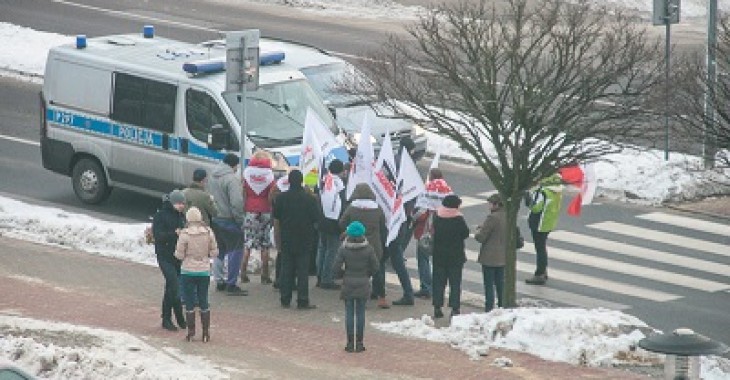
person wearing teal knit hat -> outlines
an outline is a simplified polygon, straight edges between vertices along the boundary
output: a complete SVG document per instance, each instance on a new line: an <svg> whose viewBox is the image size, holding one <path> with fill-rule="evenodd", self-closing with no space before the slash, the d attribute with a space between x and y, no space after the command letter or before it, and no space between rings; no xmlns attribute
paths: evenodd
<svg viewBox="0 0 730 380"><path fill-rule="evenodd" d="M346 234L350 237L360 237L364 236L366 232L366 228L361 222L357 221L352 221L348 226L346 230Z"/></svg>
<svg viewBox="0 0 730 380"><path fill-rule="evenodd" d="M340 298L345 301L345 322L347 337L347 344L344 351L351 352L361 352L365 350L363 340L365 321L365 304L370 294L370 279L379 268L378 259L374 249L365 237L367 227L361 222L356 220L349 223L346 228L346 238L339 250L333 266L335 277L343 279Z"/></svg>

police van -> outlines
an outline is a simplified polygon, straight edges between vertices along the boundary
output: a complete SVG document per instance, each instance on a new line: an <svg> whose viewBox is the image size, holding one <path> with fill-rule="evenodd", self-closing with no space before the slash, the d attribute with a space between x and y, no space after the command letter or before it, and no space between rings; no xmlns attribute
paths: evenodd
<svg viewBox="0 0 730 380"><path fill-rule="evenodd" d="M155 36L152 28L146 27L144 33L106 36L93 38L77 37L76 43L51 48L48 55L41 98L41 149L44 168L71 177L74 191L81 201L91 204L103 202L115 187L155 195L166 193L189 183L196 168L212 169L227 153L239 153L241 137L241 94L225 92L225 49L176 41ZM264 149L274 152L292 166L298 165L305 116L308 109L313 110L323 123L338 133L334 118L300 71L286 64L284 53L262 51L260 55L259 88L255 91L248 91L245 102L248 133L244 155L248 157L253 149ZM334 153L341 159L348 159L343 148Z"/></svg>

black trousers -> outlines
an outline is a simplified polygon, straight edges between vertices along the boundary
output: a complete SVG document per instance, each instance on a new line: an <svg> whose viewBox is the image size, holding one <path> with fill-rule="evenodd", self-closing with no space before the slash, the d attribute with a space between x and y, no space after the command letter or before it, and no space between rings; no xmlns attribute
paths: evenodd
<svg viewBox="0 0 730 380"><path fill-rule="evenodd" d="M535 229L531 229L531 232L536 252L536 268L535 275L542 275L546 274L548 264L548 260L547 247L546 245L549 232L539 232Z"/></svg>
<svg viewBox="0 0 730 380"><path fill-rule="evenodd" d="M309 244L288 244L284 243L282 248L281 257L282 274L279 278L280 284L280 297L282 305L288 305L291 303L294 284L296 278L297 294L297 304L302 306L309 305L308 289L310 284L308 282L309 278L310 256L311 254Z"/></svg>
<svg viewBox="0 0 730 380"><path fill-rule="evenodd" d="M157 259L159 267L165 280L164 293L162 303L162 319L170 319L174 310L176 315L182 314L182 305L179 293L180 284L179 280L181 264L178 262L173 262L166 260L162 260L158 257Z"/></svg>
<svg viewBox="0 0 730 380"><path fill-rule="evenodd" d="M450 290L448 306L454 309L460 309L461 286L462 280L462 274L464 263L458 263L447 265L436 265L434 262L433 269L433 278L432 301L434 307L440 307L444 306L445 288L448 282Z"/></svg>

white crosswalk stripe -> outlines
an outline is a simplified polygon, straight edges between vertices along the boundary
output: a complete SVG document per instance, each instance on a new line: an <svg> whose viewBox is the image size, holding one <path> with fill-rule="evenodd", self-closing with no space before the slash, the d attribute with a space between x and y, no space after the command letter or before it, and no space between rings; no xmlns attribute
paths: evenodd
<svg viewBox="0 0 730 380"><path fill-rule="evenodd" d="M695 277L623 262L607 259L586 254L558 248L550 247L548 252L550 259L564 261L605 270L644 278L659 282L690 288L703 291L714 292L730 289L730 285ZM535 252L534 245L530 243L526 243L522 251L534 254Z"/></svg>
<svg viewBox="0 0 730 380"><path fill-rule="evenodd" d="M589 236L567 231L552 231L548 237L552 240L556 240L610 252L617 254L673 265L684 268L696 270L719 275L726 276L730 273L730 265L694 258L643 247L636 246L620 242Z"/></svg>
<svg viewBox="0 0 730 380"><path fill-rule="evenodd" d="M650 221L677 226L684 228L720 235L721 236L730 237L730 225L712 222L688 217L679 215L669 214L658 212L651 213L638 215L637 218Z"/></svg>
<svg viewBox="0 0 730 380"><path fill-rule="evenodd" d="M577 284L583 286L611 291L611 292L658 302L665 302L681 298L681 296L654 290L608 280L573 272L551 268L549 278ZM517 271L529 274L535 273L535 265L518 261L517 266ZM466 252L468 260L477 261L478 253L474 251L468 250Z"/></svg>
<svg viewBox="0 0 730 380"><path fill-rule="evenodd" d="M461 208L463 208L482 205L486 205L487 202L486 199L477 198L466 196L462 196L460 197L462 201Z"/></svg>
<svg viewBox="0 0 730 380"><path fill-rule="evenodd" d="M602 222L589 225L588 227L618 234L680 247L697 251L701 251L730 257L730 248L726 245L678 235L636 226L628 225L616 222Z"/></svg>

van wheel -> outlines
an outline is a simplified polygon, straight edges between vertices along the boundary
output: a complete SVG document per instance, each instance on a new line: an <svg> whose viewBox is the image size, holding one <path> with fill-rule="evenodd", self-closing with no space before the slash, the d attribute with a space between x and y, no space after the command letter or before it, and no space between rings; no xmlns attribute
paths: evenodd
<svg viewBox="0 0 730 380"><path fill-rule="evenodd" d="M109 196L111 188L108 186L104 171L96 161L84 158L78 161L74 166L72 179L74 192L83 203L92 204L97 204L103 201Z"/></svg>

